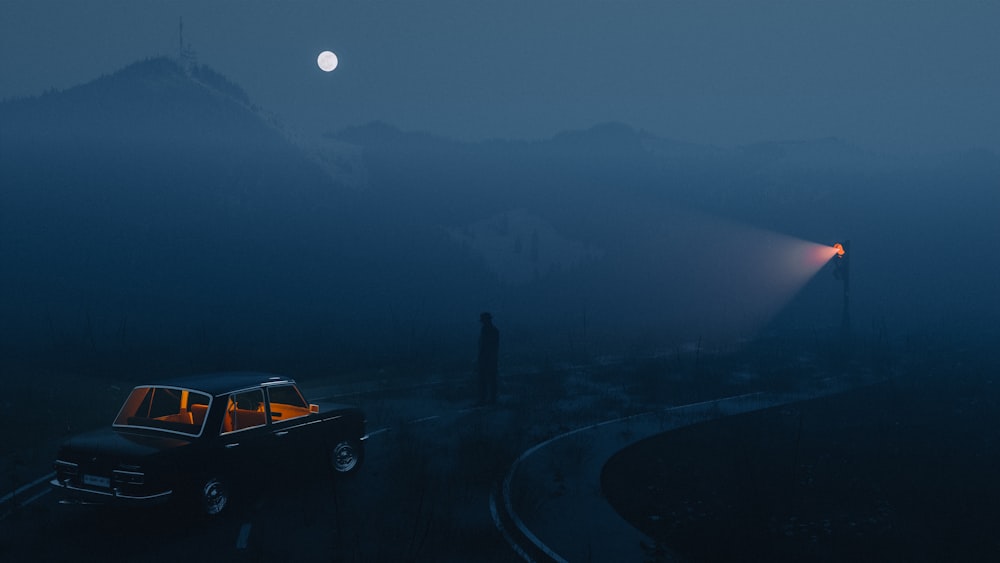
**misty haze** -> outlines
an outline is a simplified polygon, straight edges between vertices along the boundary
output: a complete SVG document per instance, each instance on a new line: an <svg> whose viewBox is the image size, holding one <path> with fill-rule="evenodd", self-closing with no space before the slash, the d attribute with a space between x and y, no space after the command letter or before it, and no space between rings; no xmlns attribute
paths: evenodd
<svg viewBox="0 0 1000 563"><path fill-rule="evenodd" d="M346 6L325 2L227 4L179 1L84 7L15 2L0 6L0 363L6 394L0 398L0 560L174 561L178 558L361 561L991 561L1000 547L990 524L999 495L1000 390L997 386L1000 288L1000 76L995 71L997 7L973 2L944 6L879 2L832 7L781 3L517 2L503 6L441 2ZM284 437L290 416L364 412L364 454L331 476L299 468L295 454L317 455L319 443L301 439L293 450L224 475L227 509L202 514L178 496L155 506L96 506L64 498L60 443L111 426L136 386L182 390L177 408L208 416L210 392L176 385L178 378L231 372L213 385L271 374L293 379L304 394L271 392L254 407L233 387L229 412L258 412L268 437ZM121 464L110 478L87 474L86 483L120 497L118 474L144 470ZM223 444L236 414L211 427ZM197 472L181 463L171 473Z"/></svg>

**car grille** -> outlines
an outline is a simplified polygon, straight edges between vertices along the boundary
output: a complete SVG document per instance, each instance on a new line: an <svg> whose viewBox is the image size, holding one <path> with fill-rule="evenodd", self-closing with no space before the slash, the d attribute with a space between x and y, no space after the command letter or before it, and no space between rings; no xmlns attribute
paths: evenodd
<svg viewBox="0 0 1000 563"><path fill-rule="evenodd" d="M145 475L139 466L126 464L113 465L100 459L91 459L75 461L57 460L55 464L56 477L61 482L76 487L102 491L107 491L115 488L135 486L145 484Z"/></svg>

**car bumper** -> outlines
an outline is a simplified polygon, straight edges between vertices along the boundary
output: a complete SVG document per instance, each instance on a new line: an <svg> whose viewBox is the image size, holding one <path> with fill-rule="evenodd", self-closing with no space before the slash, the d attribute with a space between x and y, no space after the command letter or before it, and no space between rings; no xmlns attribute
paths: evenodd
<svg viewBox="0 0 1000 563"><path fill-rule="evenodd" d="M49 484L62 495L64 501L72 503L99 504L110 504L134 506L149 506L165 503L172 495L174 491L170 490L148 494L125 493L116 489L95 489L76 486L53 478Z"/></svg>

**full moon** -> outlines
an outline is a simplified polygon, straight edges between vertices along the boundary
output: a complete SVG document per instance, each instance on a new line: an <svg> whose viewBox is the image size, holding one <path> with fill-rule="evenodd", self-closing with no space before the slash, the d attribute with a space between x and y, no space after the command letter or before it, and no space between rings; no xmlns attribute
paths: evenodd
<svg viewBox="0 0 1000 563"><path fill-rule="evenodd" d="M338 57L332 51L323 51L318 55L317 62L319 68L326 72L332 72L338 65Z"/></svg>

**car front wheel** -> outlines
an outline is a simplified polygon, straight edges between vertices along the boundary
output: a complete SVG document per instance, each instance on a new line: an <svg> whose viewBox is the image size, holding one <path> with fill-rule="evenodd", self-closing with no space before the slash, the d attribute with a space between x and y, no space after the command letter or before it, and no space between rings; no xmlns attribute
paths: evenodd
<svg viewBox="0 0 1000 563"><path fill-rule="evenodd" d="M227 485L221 480L217 478L211 478L204 483L201 493L201 502L204 513L210 516L215 516L223 512L229 501L229 491Z"/></svg>
<svg viewBox="0 0 1000 563"><path fill-rule="evenodd" d="M345 440L337 443L331 450L330 459L333 471L339 475L345 475L354 473L359 469L363 459L363 446L360 441L350 440Z"/></svg>

